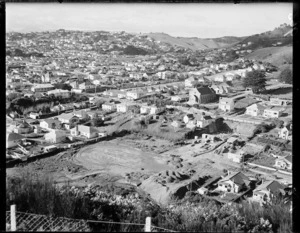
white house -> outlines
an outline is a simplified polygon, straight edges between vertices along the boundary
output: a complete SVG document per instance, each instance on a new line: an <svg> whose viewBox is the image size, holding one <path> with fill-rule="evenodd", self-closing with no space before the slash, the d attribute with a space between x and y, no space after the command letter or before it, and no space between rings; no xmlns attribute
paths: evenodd
<svg viewBox="0 0 300 233"><path fill-rule="evenodd" d="M40 116L40 114L38 113L31 112L29 115L30 118L34 119L38 119Z"/></svg>
<svg viewBox="0 0 300 233"><path fill-rule="evenodd" d="M253 104L247 107L246 108L246 112L244 112L248 115L255 116L255 117L258 116L262 116L264 113L264 109L265 111L266 107L260 104Z"/></svg>
<svg viewBox="0 0 300 233"><path fill-rule="evenodd" d="M151 109L151 107L149 106L143 105L145 106L141 106L140 111L141 114L149 114Z"/></svg>
<svg viewBox="0 0 300 233"><path fill-rule="evenodd" d="M145 94L143 92L137 91L128 91L126 94L128 99L137 99L143 96Z"/></svg>
<svg viewBox="0 0 300 233"><path fill-rule="evenodd" d="M228 159L232 160L233 162L240 163L243 161L245 154L245 152L241 150L240 150L236 152L228 152L227 155Z"/></svg>
<svg viewBox="0 0 300 233"><path fill-rule="evenodd" d="M207 115L197 115L195 118L197 123L197 127L203 128L211 124L213 121L212 117Z"/></svg>
<svg viewBox="0 0 300 233"><path fill-rule="evenodd" d="M52 119L45 119L40 122L40 126L41 128L50 129L54 129L56 125L56 121Z"/></svg>
<svg viewBox="0 0 300 233"><path fill-rule="evenodd" d="M218 182L218 187L217 189L221 191L235 193L239 193L241 190L242 189L246 187L250 184L250 180L247 176L240 172L236 172L231 174L230 174L225 177L219 181Z"/></svg>
<svg viewBox="0 0 300 233"><path fill-rule="evenodd" d="M282 114L282 110L278 108L268 108L270 109L265 109L263 115L263 117L270 118L277 118L281 116Z"/></svg>
<svg viewBox="0 0 300 233"><path fill-rule="evenodd" d="M278 133L278 137L283 139L286 140L292 140L292 125L290 124L280 129Z"/></svg>
<svg viewBox="0 0 300 233"><path fill-rule="evenodd" d="M63 141L66 137L66 132L62 130L51 130L50 132L44 135L45 140L52 143L59 143Z"/></svg>
<svg viewBox="0 0 300 233"><path fill-rule="evenodd" d="M275 165L273 166L281 169L287 169L292 170L292 157L293 156L289 155L284 157L278 157L275 161Z"/></svg>
<svg viewBox="0 0 300 233"><path fill-rule="evenodd" d="M76 125L75 127L70 130L71 135L74 136L83 136L89 139L92 138L97 137L98 135L98 130L95 129L95 128L88 126L80 125Z"/></svg>
<svg viewBox="0 0 300 233"><path fill-rule="evenodd" d="M107 111L112 111L116 110L116 104L114 103L106 103L102 104L102 110Z"/></svg>
<svg viewBox="0 0 300 233"><path fill-rule="evenodd" d="M220 109L225 112L229 112L233 110L234 108L234 100L230 98L221 97L219 101L219 109Z"/></svg>
<svg viewBox="0 0 300 233"><path fill-rule="evenodd" d="M186 125L189 121L194 120L194 118L195 118L193 114L187 114L183 117L183 121Z"/></svg>

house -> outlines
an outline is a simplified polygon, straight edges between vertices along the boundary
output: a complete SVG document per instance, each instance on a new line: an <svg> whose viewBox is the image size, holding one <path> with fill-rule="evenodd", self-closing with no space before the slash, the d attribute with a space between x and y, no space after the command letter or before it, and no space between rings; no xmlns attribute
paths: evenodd
<svg viewBox="0 0 300 233"><path fill-rule="evenodd" d="M200 104L207 103L214 101L216 99L216 95L214 91L208 87L202 87L198 88L194 88L190 89L189 94L189 101L192 103L196 103Z"/></svg>
<svg viewBox="0 0 300 233"><path fill-rule="evenodd" d="M151 106L150 107L150 113L148 114L157 114L163 111L165 109L161 107Z"/></svg>
<svg viewBox="0 0 300 233"><path fill-rule="evenodd" d="M66 129L70 129L72 126L72 125L76 124L79 120L79 118L78 117L73 115L73 113L68 113L66 114L62 114L58 116L58 120L63 124L64 124Z"/></svg>
<svg viewBox="0 0 300 233"><path fill-rule="evenodd" d="M171 101L179 102L183 101L187 101L188 100L188 96L184 95L174 95L176 96L171 96Z"/></svg>
<svg viewBox="0 0 300 233"><path fill-rule="evenodd" d="M123 112L125 113L129 111L135 107L135 105L131 104L127 104L121 103L116 105L117 112Z"/></svg>
<svg viewBox="0 0 300 233"><path fill-rule="evenodd" d="M55 90L48 91L47 94L50 95L54 95L55 97L59 97L59 96L63 98L69 98L70 96L70 91L66 90L59 89L55 89Z"/></svg>
<svg viewBox="0 0 300 233"><path fill-rule="evenodd" d="M251 199L249 200L263 204L270 201L273 196L281 192L284 192L284 189L287 187L275 180L270 180L272 181L265 181L260 185L253 190L253 195Z"/></svg>
<svg viewBox="0 0 300 233"><path fill-rule="evenodd" d="M287 169L292 170L292 157L293 156L289 155L284 157L278 157L275 161L275 165L273 166L281 169Z"/></svg>
<svg viewBox="0 0 300 233"><path fill-rule="evenodd" d="M83 136L89 139L92 138L97 137L98 135L98 130L95 129L95 128L88 126L80 125L76 125L75 127L70 130L71 135L74 136Z"/></svg>
<svg viewBox="0 0 300 233"><path fill-rule="evenodd" d="M83 82L78 85L78 88L82 90L93 89L95 88L95 85L88 80L87 80Z"/></svg>
<svg viewBox="0 0 300 233"><path fill-rule="evenodd" d="M195 120L191 120L187 122L186 127L190 129L193 129L197 127L197 122Z"/></svg>
<svg viewBox="0 0 300 233"><path fill-rule="evenodd" d="M6 134L6 148L12 148L18 145L24 137L21 135L13 132L11 133Z"/></svg>
<svg viewBox="0 0 300 233"><path fill-rule="evenodd" d="M248 187L250 183L250 179L245 175L241 172L237 172L230 174L218 181L218 187L217 189L221 191L234 193L238 193L244 188Z"/></svg>
<svg viewBox="0 0 300 233"><path fill-rule="evenodd" d="M59 143L65 140L66 136L66 135L65 131L61 130L51 130L50 132L44 135L45 140L48 142L55 143Z"/></svg>
<svg viewBox="0 0 300 233"><path fill-rule="evenodd" d="M214 136L216 135L206 134L202 134L202 140L205 142L209 142L207 141L214 142L216 137Z"/></svg>
<svg viewBox="0 0 300 233"><path fill-rule="evenodd" d="M189 78L185 80L185 87L187 88L191 88L195 87L198 83L198 79L193 76L191 77L189 77Z"/></svg>
<svg viewBox="0 0 300 233"><path fill-rule="evenodd" d="M251 105L247 107L246 106L246 110L245 114L250 115L255 117L258 116L262 116L266 107L260 104L253 104Z"/></svg>
<svg viewBox="0 0 300 233"><path fill-rule="evenodd" d="M264 110L263 117L268 118L277 118L281 116L283 111L281 110L283 109L276 107L272 107L274 108L268 108Z"/></svg>
<svg viewBox="0 0 300 233"><path fill-rule="evenodd" d="M127 98L129 99L133 99L133 100L141 98L144 94L143 92L137 90L133 91L135 90L131 91L128 91L126 94Z"/></svg>
<svg viewBox="0 0 300 233"><path fill-rule="evenodd" d="M106 103L102 104L102 110L107 111L115 111L116 109L116 104L114 103Z"/></svg>
<svg viewBox="0 0 300 233"><path fill-rule="evenodd" d="M292 140L292 127L291 127L292 125L290 124L280 129L278 133L278 137L286 140Z"/></svg>
<svg viewBox="0 0 300 233"><path fill-rule="evenodd" d="M140 111L141 114L146 114L150 113L151 107L146 105L142 105L144 106L141 106Z"/></svg>
<svg viewBox="0 0 300 233"><path fill-rule="evenodd" d="M184 124L182 122L175 120L171 123L171 127L172 126L175 128L180 128L184 127Z"/></svg>
<svg viewBox="0 0 300 233"><path fill-rule="evenodd" d="M75 116L79 118L80 119L84 119L82 120L88 119L88 117L87 112L83 110L78 110L80 111L74 111L73 114Z"/></svg>
<svg viewBox="0 0 300 233"><path fill-rule="evenodd" d="M30 118L34 119L38 119L40 116L40 114L39 113L31 112L29 115Z"/></svg>
<svg viewBox="0 0 300 233"><path fill-rule="evenodd" d="M42 128L49 129L55 129L57 122L56 120L52 119L44 119L46 120L42 120L40 123L40 127Z"/></svg>
<svg viewBox="0 0 300 233"><path fill-rule="evenodd" d="M289 101L287 100L276 98L270 98L269 103L270 105L279 106L285 106L287 105Z"/></svg>
<svg viewBox="0 0 300 233"><path fill-rule="evenodd" d="M34 128L24 120L19 124L17 125L16 126L13 131L14 133L21 134L28 134L34 131Z"/></svg>
<svg viewBox="0 0 300 233"><path fill-rule="evenodd" d="M234 108L234 99L230 98L221 97L219 101L219 103L218 108L222 110L222 111L229 112L233 110Z"/></svg>
<svg viewBox="0 0 300 233"><path fill-rule="evenodd" d="M55 87L53 85L49 84L35 84L31 87L31 91L36 92L47 92L55 89Z"/></svg>
<svg viewBox="0 0 300 233"><path fill-rule="evenodd" d="M183 118L183 122L186 124L190 121L194 119L194 115L192 114L186 114Z"/></svg>
<svg viewBox="0 0 300 233"><path fill-rule="evenodd" d="M61 104L59 105L61 109L61 111L66 111L73 110L74 109L74 105L72 104Z"/></svg>
<svg viewBox="0 0 300 233"><path fill-rule="evenodd" d="M87 116L91 119L95 119L99 117L98 113L93 111L86 111Z"/></svg>
<svg viewBox="0 0 300 233"><path fill-rule="evenodd" d="M197 127L204 128L209 125L213 122L213 120L211 116L206 115L203 113L202 115L198 115L195 117L196 121Z"/></svg>
<svg viewBox="0 0 300 233"><path fill-rule="evenodd" d="M235 152L231 151L233 152L228 152L227 155L228 159L232 160L233 162L240 163L244 160L245 152L241 150Z"/></svg>
<svg viewBox="0 0 300 233"><path fill-rule="evenodd" d="M117 96L119 99L123 99L126 98L126 92L119 92Z"/></svg>
<svg viewBox="0 0 300 233"><path fill-rule="evenodd" d="M223 75L216 75L216 77L214 79L215 82L225 82L226 81L226 77Z"/></svg>

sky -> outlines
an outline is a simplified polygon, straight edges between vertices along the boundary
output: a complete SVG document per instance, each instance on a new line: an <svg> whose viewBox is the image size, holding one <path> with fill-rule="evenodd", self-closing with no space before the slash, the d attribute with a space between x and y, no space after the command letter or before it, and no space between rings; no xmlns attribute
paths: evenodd
<svg viewBox="0 0 300 233"><path fill-rule="evenodd" d="M246 36L260 33L271 30L283 23L292 24L288 17L293 11L292 3L245 3L241 4L223 3L177 3L177 4L165 3L61 3L51 2L53 3L6 3L6 31L25 32L50 31L61 29L70 30L99 31L124 31L130 33L140 33L161 32L166 33L172 36L185 37L213 38L227 36Z"/></svg>

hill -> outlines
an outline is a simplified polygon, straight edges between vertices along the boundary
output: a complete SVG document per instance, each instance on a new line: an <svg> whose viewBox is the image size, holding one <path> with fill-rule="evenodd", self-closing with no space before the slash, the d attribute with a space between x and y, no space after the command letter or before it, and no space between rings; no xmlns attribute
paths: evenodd
<svg viewBox="0 0 300 233"><path fill-rule="evenodd" d="M250 59L254 59L265 62L268 62L280 68L288 64L292 64L293 58L293 54L292 46L283 46L281 47L268 47L260 49L258 49L251 53L245 56L245 58Z"/></svg>
<svg viewBox="0 0 300 233"><path fill-rule="evenodd" d="M177 46L192 50L192 51L208 49L225 47L226 46L232 45L242 40L244 38L234 37L226 37L211 39L204 39L193 37L194 38L174 37L164 33L147 33L149 34L144 34L155 40L160 42L167 43L173 46Z"/></svg>

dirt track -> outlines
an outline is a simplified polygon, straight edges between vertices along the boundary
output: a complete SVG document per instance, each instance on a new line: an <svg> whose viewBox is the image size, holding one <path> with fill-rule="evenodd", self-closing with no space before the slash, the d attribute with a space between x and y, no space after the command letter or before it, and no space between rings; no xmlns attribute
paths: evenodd
<svg viewBox="0 0 300 233"><path fill-rule="evenodd" d="M118 144L115 142L102 142L86 147L78 152L73 161L89 170L98 170L102 171L106 173L114 174L123 176L127 173L134 171L142 171L149 173L153 173L170 168L164 163L165 162L153 153L145 152L141 150L122 144Z"/></svg>

